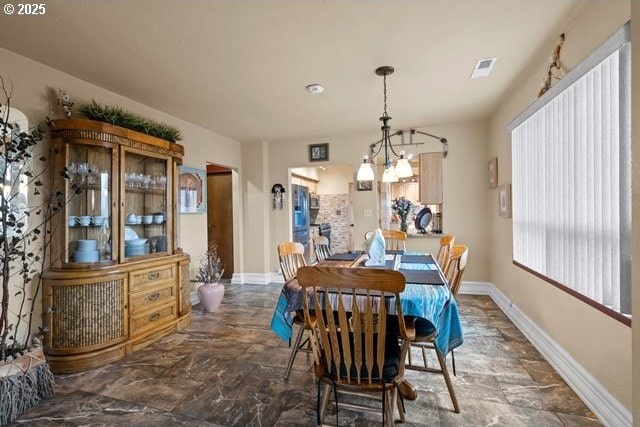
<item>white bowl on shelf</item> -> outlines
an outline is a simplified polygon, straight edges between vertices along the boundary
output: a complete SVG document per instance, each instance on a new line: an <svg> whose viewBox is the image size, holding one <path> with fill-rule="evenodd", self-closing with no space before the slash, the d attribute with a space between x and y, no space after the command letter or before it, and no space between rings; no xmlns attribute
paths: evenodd
<svg viewBox="0 0 640 427"><path fill-rule="evenodd" d="M137 234L133 229L129 227L125 227L125 242L130 240L137 239L138 239L138 235Z"/></svg>
<svg viewBox="0 0 640 427"><path fill-rule="evenodd" d="M145 238L138 238L134 239L126 240L125 243L126 246L140 246L144 245L147 241L149 239Z"/></svg>

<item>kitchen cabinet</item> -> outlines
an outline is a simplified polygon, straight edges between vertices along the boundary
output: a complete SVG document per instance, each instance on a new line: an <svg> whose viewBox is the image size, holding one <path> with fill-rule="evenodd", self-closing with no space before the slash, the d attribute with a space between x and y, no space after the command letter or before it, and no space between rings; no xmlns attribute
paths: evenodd
<svg viewBox="0 0 640 427"><path fill-rule="evenodd" d="M409 200L416 204L418 203L420 197L419 192L419 182L397 182L391 184L391 198L392 200L396 199L400 197L404 197Z"/></svg>
<svg viewBox="0 0 640 427"><path fill-rule="evenodd" d="M427 205L443 203L443 181L442 176L443 172L442 167L442 153L437 152L431 153L422 153L419 157L419 177L420 181L419 198L420 202Z"/></svg>

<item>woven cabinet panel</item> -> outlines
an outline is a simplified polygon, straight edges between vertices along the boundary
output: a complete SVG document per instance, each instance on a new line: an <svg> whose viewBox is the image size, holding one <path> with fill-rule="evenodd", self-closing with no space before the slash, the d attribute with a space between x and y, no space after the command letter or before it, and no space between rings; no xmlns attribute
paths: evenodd
<svg viewBox="0 0 640 427"><path fill-rule="evenodd" d="M57 349L87 347L109 342L121 338L126 334L124 321L125 303L124 287L125 283L124 279L69 286L52 286L54 311L52 321L53 338L52 343L53 348Z"/></svg>

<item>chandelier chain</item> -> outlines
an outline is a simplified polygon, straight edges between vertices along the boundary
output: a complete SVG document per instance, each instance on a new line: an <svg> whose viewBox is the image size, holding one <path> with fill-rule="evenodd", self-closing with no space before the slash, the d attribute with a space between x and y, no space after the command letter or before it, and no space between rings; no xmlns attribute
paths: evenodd
<svg viewBox="0 0 640 427"><path fill-rule="evenodd" d="M387 109L387 92L386 75L384 75L383 78L383 83L384 91L383 89L384 97L384 111L383 116L388 116Z"/></svg>

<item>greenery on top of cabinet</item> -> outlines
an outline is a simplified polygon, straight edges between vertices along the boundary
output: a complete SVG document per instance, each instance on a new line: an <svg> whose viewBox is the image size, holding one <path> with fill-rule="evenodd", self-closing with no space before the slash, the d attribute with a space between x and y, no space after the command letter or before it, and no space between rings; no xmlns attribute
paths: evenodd
<svg viewBox="0 0 640 427"><path fill-rule="evenodd" d="M102 105L94 100L90 103L85 104L80 107L79 112L90 119L108 123L144 133L159 138L173 142L177 142L183 138L179 130L163 123L141 117L133 113L129 112L118 106Z"/></svg>

